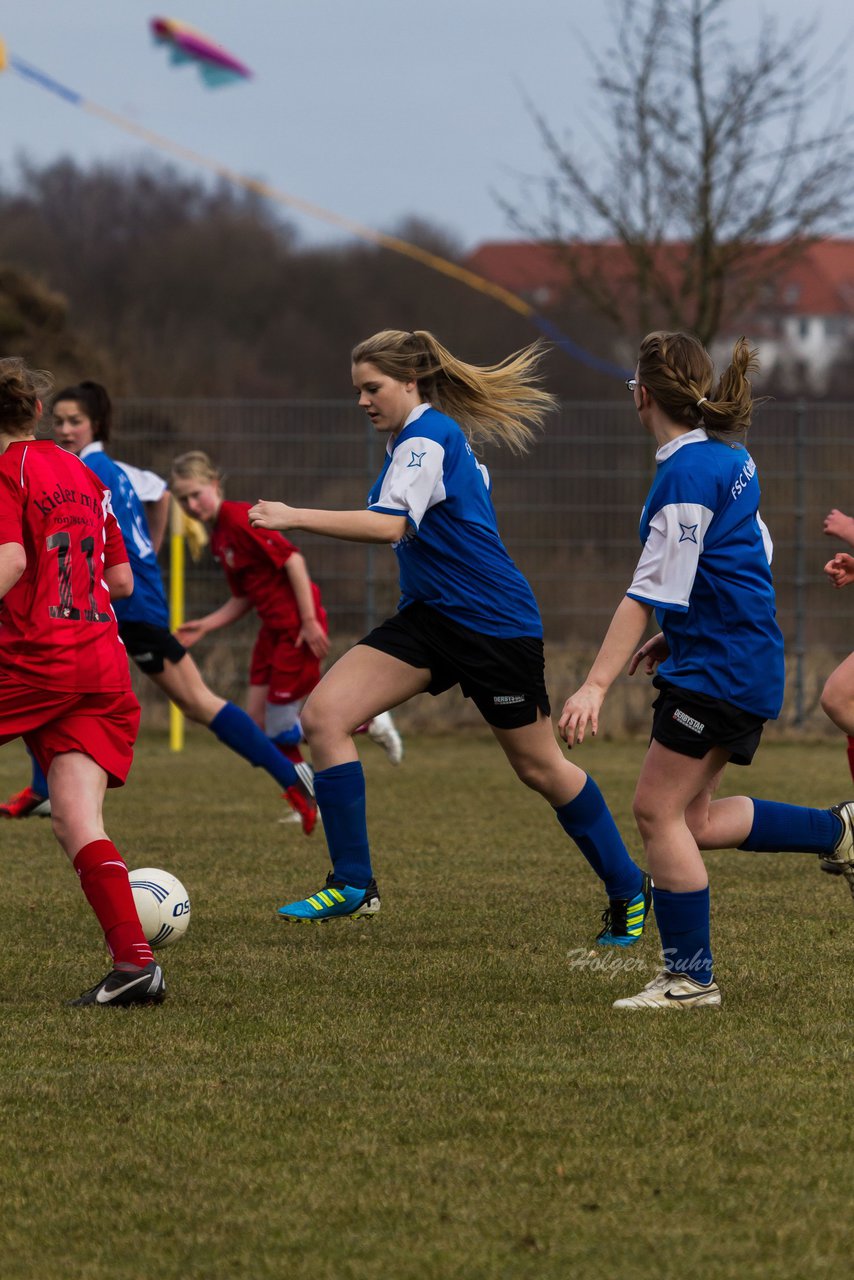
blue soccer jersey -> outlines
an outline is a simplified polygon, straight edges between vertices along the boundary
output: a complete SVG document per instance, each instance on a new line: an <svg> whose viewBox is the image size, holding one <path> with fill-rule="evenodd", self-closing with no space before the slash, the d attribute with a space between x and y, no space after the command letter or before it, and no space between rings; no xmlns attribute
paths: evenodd
<svg viewBox="0 0 854 1280"><path fill-rule="evenodd" d="M773 549L770 536L758 513L760 490L754 462L746 448L711 439L701 427L679 437L656 451L657 471L641 517L640 532L643 550L627 595L654 608L671 653L658 669L663 680L724 700L763 718L777 718L782 704L784 685L784 646L777 622L770 564Z"/></svg>
<svg viewBox="0 0 854 1280"><path fill-rule="evenodd" d="M115 461L105 453L100 442L93 442L81 451L80 457L110 491L112 508L118 521L134 577L134 590L130 597L113 601L113 607L119 622L143 622L168 629L169 613L156 552L152 542L142 501L156 501L167 489L166 483L152 473L143 471Z"/></svg>
<svg viewBox="0 0 854 1280"><path fill-rule="evenodd" d="M497 637L542 636L542 622L531 588L508 554L499 536L487 468L477 460L460 425L428 405L420 405L412 412L398 435L388 441L385 464L369 495L369 510L408 517L408 528L403 538L393 546L399 562L401 590L400 609L418 600L471 630Z"/></svg>

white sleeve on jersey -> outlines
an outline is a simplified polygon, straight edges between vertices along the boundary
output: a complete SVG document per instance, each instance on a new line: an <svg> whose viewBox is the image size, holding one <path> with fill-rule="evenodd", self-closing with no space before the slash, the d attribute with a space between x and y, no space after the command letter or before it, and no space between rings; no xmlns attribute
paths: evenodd
<svg viewBox="0 0 854 1280"><path fill-rule="evenodd" d="M680 503L662 507L652 519L648 536L627 594L632 597L655 605L682 611L687 611L705 534L715 514L711 509L696 503Z"/></svg>
<svg viewBox="0 0 854 1280"><path fill-rule="evenodd" d="M773 543L770 532L768 528L757 511L756 516L757 523L762 537L764 549L768 564L771 565L773 556Z"/></svg>
<svg viewBox="0 0 854 1280"><path fill-rule="evenodd" d="M141 502L148 503L159 501L168 486L166 481L154 472L140 469L123 462L116 463L125 472Z"/></svg>
<svg viewBox="0 0 854 1280"><path fill-rule="evenodd" d="M446 493L443 479L445 450L439 443L432 439L411 437L396 447L383 481L379 496L370 509L406 513L417 529L427 510L445 499Z"/></svg>

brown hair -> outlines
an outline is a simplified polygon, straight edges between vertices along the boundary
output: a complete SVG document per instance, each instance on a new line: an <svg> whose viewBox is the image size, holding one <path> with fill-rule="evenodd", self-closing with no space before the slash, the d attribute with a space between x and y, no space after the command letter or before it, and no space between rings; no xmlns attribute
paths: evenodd
<svg viewBox="0 0 854 1280"><path fill-rule="evenodd" d="M693 428L703 426L710 436L728 441L744 441L750 426L753 408L765 399L754 399L747 374L758 370L757 352L751 349L745 337L739 338L734 346L730 364L720 376L714 389L715 367L711 357L699 339L690 333L656 331L647 335L641 343L638 361L638 378L641 385L646 387L664 413L675 422Z"/></svg>
<svg viewBox="0 0 854 1280"><path fill-rule="evenodd" d="M49 393L53 384L53 377L48 371L29 369L21 357L7 357L0 359L0 429L12 435L26 435L35 428L39 418L39 404Z"/></svg>
<svg viewBox="0 0 854 1280"><path fill-rule="evenodd" d="M93 431L93 439L102 442L109 442L112 428L112 404L105 387L95 381L85 380L78 384L62 389L53 396L51 407L54 410L58 402L65 401L74 401L80 406L90 420Z"/></svg>
<svg viewBox="0 0 854 1280"><path fill-rule="evenodd" d="M456 358L428 331L384 330L358 344L352 351L352 364L370 362L386 375L400 382L415 381L422 397L457 421L472 442L496 441L507 444L514 452L525 452L533 437L533 428L541 426L546 415L556 404L555 398L538 386L538 366L545 349L539 341L488 367L469 364Z"/></svg>

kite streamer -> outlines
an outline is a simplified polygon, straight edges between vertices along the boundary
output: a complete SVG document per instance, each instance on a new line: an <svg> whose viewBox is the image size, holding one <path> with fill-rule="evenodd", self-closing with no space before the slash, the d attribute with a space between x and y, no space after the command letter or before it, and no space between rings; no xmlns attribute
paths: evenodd
<svg viewBox="0 0 854 1280"><path fill-rule="evenodd" d="M603 374L623 379L628 375L626 369L591 353L563 333L524 298L462 266L407 241L378 231L258 180L249 177L86 99L83 95L58 81L33 65L8 52L0 40L0 70L9 69L36 86L54 94L66 102L109 123L149 145L182 161L208 170L232 184L310 217L340 228L357 238L384 248L415 261L493 299L526 318L550 341L573 359Z"/></svg>

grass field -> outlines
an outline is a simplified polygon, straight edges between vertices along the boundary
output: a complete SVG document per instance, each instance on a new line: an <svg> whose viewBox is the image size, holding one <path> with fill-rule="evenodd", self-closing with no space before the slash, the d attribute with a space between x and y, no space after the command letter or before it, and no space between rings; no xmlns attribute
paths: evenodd
<svg viewBox="0 0 854 1280"><path fill-rule="evenodd" d="M170 997L159 1010L68 1009L63 1004L105 971L100 933L43 820L1 825L7 895L0 994L2 1041L2 1280L156 1280L287 1277L326 1280L555 1280L622 1277L794 1278L848 1275L851 1264L852 962L854 907L843 884L820 874L813 858L724 852L710 856L717 972L726 1003L721 1011L621 1013L610 1002L643 986L656 969L656 935L615 960L629 970L583 967L604 903L588 869L541 802L514 782L491 739L474 734L409 740L404 766L394 771L371 743L363 748L382 913L372 924L297 928L274 918L277 904L318 886L325 871L325 845L277 822L283 811L272 786L201 733L191 733L184 755L170 756L161 738L143 737L128 787L108 797L108 827L131 866L160 865L180 875L192 897L193 921L186 941L161 953ZM851 791L841 742L765 745L750 771L731 769L730 784L772 798L828 805ZM629 802L644 746L598 742L575 756L597 776L624 831L633 833ZM14 745L0 753L0 789L6 794L24 782L24 753Z"/></svg>

